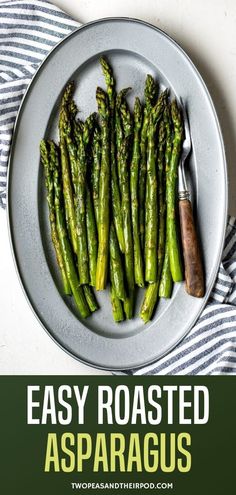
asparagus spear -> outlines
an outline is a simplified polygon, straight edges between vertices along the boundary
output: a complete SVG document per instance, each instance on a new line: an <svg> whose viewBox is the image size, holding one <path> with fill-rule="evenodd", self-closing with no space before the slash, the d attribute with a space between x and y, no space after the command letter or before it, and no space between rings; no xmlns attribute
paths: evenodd
<svg viewBox="0 0 236 495"><path fill-rule="evenodd" d="M112 308L112 310L114 321L118 323L124 320L124 314L122 304L122 302L117 298L116 293L113 286L111 284L110 293Z"/></svg>
<svg viewBox="0 0 236 495"><path fill-rule="evenodd" d="M60 111L63 110L71 104L72 99L75 87L74 81L70 81L66 86L63 93L61 101Z"/></svg>
<svg viewBox="0 0 236 495"><path fill-rule="evenodd" d="M126 297L125 285L124 278L122 262L116 232L113 223L111 223L110 230L110 266L112 270L113 278L112 285L117 296L119 300L125 301Z"/></svg>
<svg viewBox="0 0 236 495"><path fill-rule="evenodd" d="M135 282L138 286L142 287L144 286L143 263L140 243L139 228L139 219L138 182L138 177L140 161L140 131L142 124L142 109L141 104L139 98L136 98L134 108L134 135L133 150L130 173L131 206L132 224L133 232L134 254L134 270Z"/></svg>
<svg viewBox="0 0 236 495"><path fill-rule="evenodd" d="M78 108L74 100L71 97L70 102L69 100L67 107L68 105L68 111L72 122L73 124L76 118L76 116L78 112Z"/></svg>
<svg viewBox="0 0 236 495"><path fill-rule="evenodd" d="M119 108L120 112L121 118L124 134L125 137L131 137L133 133L133 121L131 113L130 113L128 105L125 97L123 95L123 98L121 99Z"/></svg>
<svg viewBox="0 0 236 495"><path fill-rule="evenodd" d="M77 146L73 138L72 126L72 122L74 118L75 114L75 109L72 113L69 118L70 105L64 109L60 119L63 119L63 132L66 142L67 149L69 158L71 174L71 178L73 186L73 192L75 193L76 189L77 177L78 173L77 154ZM73 103L71 100L71 104Z"/></svg>
<svg viewBox="0 0 236 495"><path fill-rule="evenodd" d="M158 87L152 76L148 74L146 78L144 94L145 94L145 101L143 121L141 133L140 147L141 153L141 159L139 173L139 206L140 204L139 213L140 235L142 249L144 248L145 226L145 210L146 188L147 157L147 137L149 121L151 110L154 105L157 97Z"/></svg>
<svg viewBox="0 0 236 495"><path fill-rule="evenodd" d="M158 166L158 176L159 192L158 196L159 214L159 224L158 247L158 276L157 278L158 286L160 281L165 251L166 225L166 209L165 190L164 171L165 149L166 135L165 124L163 120L162 120L159 127L158 146L158 158L157 162Z"/></svg>
<svg viewBox="0 0 236 495"><path fill-rule="evenodd" d="M121 189L122 211L124 233L125 245L125 268L128 292L128 297L125 299L124 306L125 313L127 318L132 318L133 313L134 293L134 271L133 248L131 218L130 192L129 183L128 161L129 145L129 139L127 136L123 141L120 148L119 156L121 179L120 187Z"/></svg>
<svg viewBox="0 0 236 495"><path fill-rule="evenodd" d="M87 150L90 140L92 132L94 128L97 114L94 111L86 120L83 127L83 132L78 136L79 129L77 127L78 151L78 155L77 166L78 172L76 192L76 205L77 227L78 235L79 257L79 263L78 263L80 279L81 284L85 284L89 283L95 287L97 248L97 234L93 208L90 191L86 185L86 180L88 164L88 158ZM86 293L88 293L88 289L86 289Z"/></svg>
<svg viewBox="0 0 236 495"><path fill-rule="evenodd" d="M110 157L109 134L109 109L108 98L105 92L101 88L97 88L96 95L99 113L101 118L101 143L102 149L101 164L99 184L99 211L98 215L99 219L98 228L98 252L96 276L96 290L104 290L106 286L108 267L109 239L109 210L110 196L109 192L110 174Z"/></svg>
<svg viewBox="0 0 236 495"><path fill-rule="evenodd" d="M166 241L164 260L162 270L161 278L159 288L159 297L168 298L172 297L171 296L173 284L172 278L170 270L169 253L168 241L167 243Z"/></svg>
<svg viewBox="0 0 236 495"><path fill-rule="evenodd" d="M89 284L90 280L89 271L89 258L87 241L86 220L86 179L87 169L86 142L88 138L88 129L86 129L86 134L83 133L78 136L77 167L78 172L76 185L75 204L77 225L78 245L78 266L80 282L82 284Z"/></svg>
<svg viewBox="0 0 236 495"><path fill-rule="evenodd" d="M63 194L62 190L58 154L57 149L54 143L50 142L50 159L53 172L53 179L55 195L55 201L56 223L59 241L62 254L67 277L69 281L74 298L81 316L85 318L90 315L90 311L82 289L80 286L78 277L74 263L73 255L70 243L68 238L63 206Z"/></svg>
<svg viewBox="0 0 236 495"><path fill-rule="evenodd" d="M86 120L84 126L81 121L76 121L75 118L78 111L75 103L72 99L68 104L65 110L64 132L65 132L68 151L69 153L74 191L77 195L76 198L78 199L77 189L78 185L78 173L80 169L81 162L78 167L78 152L77 148L79 145L80 152L79 157L84 158L84 152L83 141L85 145L85 147L89 140L90 135L94 125L96 114L91 114ZM90 273L90 278L94 283L94 261L96 270L97 241L96 236L96 229L94 233L93 222L93 212L91 202L88 201L88 208L87 223L90 225L88 230L89 236L88 243L89 241ZM91 311L95 311L98 307L96 300L91 288L87 285L84 285L84 293L89 307ZM85 239L78 241L78 266L80 274L84 272L84 264L81 268L81 250L82 252L82 263L84 259L84 252ZM86 270L87 268L87 262L86 264Z"/></svg>
<svg viewBox="0 0 236 495"><path fill-rule="evenodd" d="M92 153L93 157L92 166L91 176L92 190L93 202L97 228L98 228L99 218L99 182L100 170L101 150L100 133L98 127L96 127L94 131L92 143Z"/></svg>
<svg viewBox="0 0 236 495"><path fill-rule="evenodd" d="M85 188L86 172L86 158L85 147L89 139L91 128L93 127L96 114L92 114L87 120L85 125L83 135L81 132L83 129L79 123L74 122L74 128L76 136L76 140L78 145L78 154L76 154L76 148L71 137L71 128L69 114L69 109L72 109L72 117L74 118L76 114L75 105L72 100L72 95L74 87L73 83L68 83L62 99L59 123L60 135L60 142L62 158L62 170L64 189L66 211L70 230L70 237L72 241L74 251L77 255L78 261L78 267L81 285L89 283L89 276L88 255L86 233ZM69 150L72 167L72 179L75 191L75 208L74 203L73 193L68 162L67 145Z"/></svg>
<svg viewBox="0 0 236 495"><path fill-rule="evenodd" d="M115 104L116 100L115 81L112 69L105 58L103 56L100 60L107 87L107 92L109 101L110 119L110 157L111 179L111 193L112 203L113 219L119 244L120 249L124 254L124 239L122 218L121 207L121 202L118 176L117 172L116 151L115 123Z"/></svg>
<svg viewBox="0 0 236 495"><path fill-rule="evenodd" d="M116 291L114 287L114 282L113 269L112 264L110 259L110 277L111 281L110 294L112 309L113 317L115 322L119 322L124 320L124 316L123 307L121 300L117 297Z"/></svg>
<svg viewBox="0 0 236 495"><path fill-rule="evenodd" d="M172 281L172 277L170 269L169 254L169 250L167 238L167 234L166 236L165 249L165 253L162 272L161 277L159 288L159 297L170 298L171 296L173 282ZM166 136L165 159L165 182L167 182L167 177L169 172L170 164L172 149L172 133L171 122L170 109L168 104L165 108L163 115L163 119L165 124ZM166 224L167 222L167 215L166 217ZM167 230L167 224L166 226L166 232Z"/></svg>
<svg viewBox="0 0 236 495"><path fill-rule="evenodd" d="M88 305L91 312L95 312L98 308L98 305L95 297L91 287L88 285L83 285L83 291Z"/></svg>
<svg viewBox="0 0 236 495"><path fill-rule="evenodd" d="M145 281L152 283L157 281L157 246L158 220L157 187L156 158L155 137L157 124L160 119L161 118L166 100L166 90L160 96L150 115L148 138L148 149L147 172L146 199L145 242Z"/></svg>
<svg viewBox="0 0 236 495"><path fill-rule="evenodd" d="M107 91L110 107L111 108L112 106L114 111L115 97L115 81L112 68L111 67L105 57L102 56L100 59L100 62L105 79L105 80L107 87Z"/></svg>
<svg viewBox="0 0 236 495"><path fill-rule="evenodd" d="M70 153L73 153L74 165L74 189L76 193L77 187L78 161L77 150L77 146L82 146L81 140L83 140L86 146L89 142L90 136L94 126L96 117L96 113L91 114L86 120L84 126L81 121L75 120L76 115L78 111L73 99L69 104L68 108L73 126L69 127L70 131L69 136L71 137L67 141L67 145L70 144L72 148ZM91 285L95 285L96 266L97 246L96 228L93 207L89 189L87 187L86 196L86 221L88 245L90 280ZM98 309L98 305L92 290L88 285L84 285L83 290L90 310L93 312ZM73 140L72 142L71 136L73 136ZM73 179L73 172L72 174L72 181Z"/></svg>
<svg viewBox="0 0 236 495"><path fill-rule="evenodd" d="M70 296L71 292L70 285L67 277L62 254L59 241L56 225L55 207L54 200L53 175L53 170L52 172L49 156L49 151L45 140L41 140L40 147L41 160L44 167L45 177L45 181L47 192L47 199L49 211L49 216L51 232L51 236L55 251L58 265L60 269L62 278L64 293Z"/></svg>
<svg viewBox="0 0 236 495"><path fill-rule="evenodd" d="M82 122L75 120L76 115L78 111L76 104L72 99L74 88L74 83L70 82L66 87L62 98L59 121L60 141L60 145L62 153L62 173L64 169L63 177L65 188L67 192L68 199L66 202L66 215L68 222L70 237L73 243L74 251L77 255L78 266L80 266L79 255L79 244L77 236L76 223L76 216L73 202L73 187L76 194L77 187L78 164L77 149L78 144L80 144L83 137L83 126ZM84 288L84 293L90 309L94 312L97 307L97 303L90 287L88 286ZM71 172L71 176L70 178L69 163L68 159L70 156ZM71 180L72 179L73 186L72 188Z"/></svg>
<svg viewBox="0 0 236 495"><path fill-rule="evenodd" d="M165 211L166 209L164 184L163 171L165 148L165 125L162 119L159 127L158 144L158 155L157 159L158 169L158 175L159 193L158 197L159 213L159 228L157 258L158 262L157 281L153 283L149 284L146 290L145 295L140 314L145 323L151 319L153 312L157 302L158 296L159 285L161 277L164 256L165 250Z"/></svg>
<svg viewBox="0 0 236 495"><path fill-rule="evenodd" d="M75 143L77 147L77 152L81 142L81 135L83 134L84 130L84 124L81 120L77 119L74 119L73 122L73 135Z"/></svg>
<svg viewBox="0 0 236 495"><path fill-rule="evenodd" d="M176 220L176 199L177 171L180 157L183 135L183 124L181 114L178 108L175 99L171 105L171 114L174 127L174 133L171 158L169 171L167 177L167 235L171 273L174 282L178 282L183 280L181 257L180 253L177 227Z"/></svg>
<svg viewBox="0 0 236 495"><path fill-rule="evenodd" d="M83 139L85 147L87 147L89 143L91 136L92 132L94 129L96 121L97 113L95 112L91 114L87 118L84 123L83 130Z"/></svg>
<svg viewBox="0 0 236 495"><path fill-rule="evenodd" d="M96 277L97 255L97 238L96 223L95 219L93 205L90 191L87 185L86 190L86 218L87 236L88 250L89 262L90 284L94 287L96 284Z"/></svg>
<svg viewBox="0 0 236 495"><path fill-rule="evenodd" d="M59 126L60 134L60 143L61 161L62 173L63 191L65 207L65 210L69 234L71 240L74 253L79 257L78 244L77 231L76 222L76 218L74 206L74 201L70 170L68 152L66 144L66 133L65 129L67 122L66 114L66 110L62 107L60 114Z"/></svg>
<svg viewBox="0 0 236 495"><path fill-rule="evenodd" d="M127 318L132 318L133 314L134 298L134 262L131 215L130 181L128 161L129 159L129 152L133 130L133 120L125 97L126 89L120 92L120 99L118 109L120 111L121 123L123 130L123 139L120 148L119 156L120 176L120 185L122 204L122 211L125 246L125 268L128 292L128 296L124 303L124 310Z"/></svg>
<svg viewBox="0 0 236 495"><path fill-rule="evenodd" d="M72 243L74 253L78 255L78 250L76 230L75 214L74 210L73 201L73 190L71 182L69 159L66 141L68 117L68 108L72 102L72 98L74 90L74 82L70 81L66 86L61 100L59 120L60 149L61 155L62 168L63 188L64 199L65 205L65 214L69 237Z"/></svg>
<svg viewBox="0 0 236 495"><path fill-rule="evenodd" d="M117 163L117 168L118 172L119 184L121 180L120 167L119 161L120 149L124 135L122 125L122 121L120 113L120 109L121 103L123 99L131 88L123 88L118 94L116 98L115 117L115 125L116 143Z"/></svg>

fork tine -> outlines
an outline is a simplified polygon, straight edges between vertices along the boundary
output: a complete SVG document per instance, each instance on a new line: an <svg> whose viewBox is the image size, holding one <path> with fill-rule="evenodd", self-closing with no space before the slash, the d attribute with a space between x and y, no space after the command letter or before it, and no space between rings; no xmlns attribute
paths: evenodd
<svg viewBox="0 0 236 495"><path fill-rule="evenodd" d="M190 150L191 148L191 138L189 124L188 117L185 106L181 97L179 97L180 105L182 111L184 123L184 128L185 136L184 143L184 147Z"/></svg>

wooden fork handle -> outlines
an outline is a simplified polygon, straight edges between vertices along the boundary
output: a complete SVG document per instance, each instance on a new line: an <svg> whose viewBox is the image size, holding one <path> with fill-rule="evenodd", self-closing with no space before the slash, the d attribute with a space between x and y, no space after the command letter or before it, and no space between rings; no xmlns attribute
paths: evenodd
<svg viewBox="0 0 236 495"><path fill-rule="evenodd" d="M185 270L185 284L187 293L195 297L203 297L205 292L203 268L200 250L196 230L194 223L192 208L191 202L187 199L179 200L179 206L180 224Z"/></svg>

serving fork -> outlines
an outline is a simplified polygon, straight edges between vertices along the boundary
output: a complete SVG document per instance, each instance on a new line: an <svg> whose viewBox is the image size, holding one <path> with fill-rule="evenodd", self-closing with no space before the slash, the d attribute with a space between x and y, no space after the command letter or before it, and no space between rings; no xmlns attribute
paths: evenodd
<svg viewBox="0 0 236 495"><path fill-rule="evenodd" d="M191 151L191 138L187 113L184 104L180 98L180 105L182 112L184 123L184 137L180 162L178 168L178 187L179 209L180 226L184 260L185 270L185 284L187 293L196 297L203 297L205 291L204 282L203 267L197 232L195 227L189 189L187 185L185 173L185 162Z"/></svg>

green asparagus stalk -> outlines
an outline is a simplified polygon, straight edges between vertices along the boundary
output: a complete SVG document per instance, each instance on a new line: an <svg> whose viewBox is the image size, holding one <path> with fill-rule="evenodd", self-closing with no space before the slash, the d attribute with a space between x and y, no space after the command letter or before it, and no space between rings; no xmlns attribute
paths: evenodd
<svg viewBox="0 0 236 495"><path fill-rule="evenodd" d="M131 217L130 189L129 184L128 158L129 148L129 139L127 136L123 141L120 148L119 156L121 179L120 186L121 192L122 208L123 226L124 230L125 250L124 256L125 258L125 268L128 292L128 296L125 300L124 305L125 314L128 319L132 318L133 314L134 296L134 270L133 247Z"/></svg>
<svg viewBox="0 0 236 495"><path fill-rule="evenodd" d="M83 134L81 132L81 126L76 125L74 117L74 131L76 128L76 140L79 145L77 153L77 161L76 158L76 151L71 139L71 131L69 114L69 110L72 106L72 114L75 118L75 111L72 99L74 87L74 83L69 83L66 88L62 100L61 105L59 122L60 142L62 166L63 188L65 203L66 216L68 223L71 242L72 240L73 249L77 256L79 276L81 284L89 284L89 273L88 256L86 232L85 188L86 172L86 158ZM70 174L68 151L67 144L69 148L70 155L72 162L72 180L71 179ZM89 132L89 125L86 126L86 137ZM74 186L75 192L75 200L73 195L72 181ZM89 119L93 122L93 116Z"/></svg>
<svg viewBox="0 0 236 495"><path fill-rule="evenodd" d="M173 283L170 268L169 254L169 250L167 236L166 234L165 253L162 272L161 277L159 288L159 297L170 298L171 296ZM163 119L165 124L166 136L165 159L165 183L167 183L167 177L169 172L170 166L171 157L172 149L172 133L171 122L170 109L168 104L165 108L163 115ZM166 216L166 225L167 223L167 214ZM166 226L166 233L167 231L167 224Z"/></svg>
<svg viewBox="0 0 236 495"><path fill-rule="evenodd" d="M77 147L77 152L81 142L81 136L83 135L84 129L84 124L81 120L77 119L74 119L73 124L73 135L75 143Z"/></svg>
<svg viewBox="0 0 236 495"><path fill-rule="evenodd" d="M171 114L174 127L174 132L170 168L167 177L167 236L169 252L170 266L172 277L174 282L179 282L183 280L182 267L179 243L178 232L177 227L176 208L177 196L176 198L178 165L180 158L183 135L183 124L181 114L178 108L176 101L174 100L171 105Z"/></svg>
<svg viewBox="0 0 236 495"><path fill-rule="evenodd" d="M124 137L131 137L133 134L133 121L131 113L129 109L128 104L125 97L123 95L123 98L121 100L119 109L120 111L122 125L124 133Z"/></svg>
<svg viewBox="0 0 236 495"><path fill-rule="evenodd" d="M113 270L112 265L110 260L110 275L111 283L110 290L110 294L112 309L113 317L115 322L120 322L124 320L124 315L122 301L118 298L114 287L114 283Z"/></svg>
<svg viewBox="0 0 236 495"><path fill-rule="evenodd" d="M94 274L94 261L96 274L96 266L97 246L96 231L92 227L92 220L93 213L92 206L88 199L88 207L87 222L91 228L87 229L89 247L88 249L86 238L86 228L85 221L86 209L85 205L86 199L85 187L86 165L86 152L85 148L88 144L91 132L95 122L96 114L91 114L86 120L83 126L74 121L74 128L76 132L76 140L79 146L78 151L75 143L72 139L72 129L71 120L75 119L77 111L75 104L72 100L68 105L68 113L65 109L64 124L64 132L66 136L66 141L69 154L72 174L72 181L74 186L77 222L78 244L78 266L81 284L85 284L89 282L88 269L88 258L89 256L90 281L92 285L95 285ZM88 295L88 288L85 293ZM71 110L71 114L69 116L69 110Z"/></svg>
<svg viewBox="0 0 236 495"><path fill-rule="evenodd" d="M97 114L98 113L94 112L85 120L84 125L83 134L83 138L85 146L86 147L88 146L92 133L93 129L94 131L97 115Z"/></svg>
<svg viewBox="0 0 236 495"><path fill-rule="evenodd" d="M148 138L148 148L147 171L146 200L145 241L145 280L150 283L153 283L157 281L157 256L158 224L158 213L157 190L156 156L155 139L157 124L161 117L163 112L164 106L166 102L166 90L160 96L150 115Z"/></svg>
<svg viewBox="0 0 236 495"><path fill-rule="evenodd" d="M160 279L161 279L162 269L165 251L165 222L166 204L165 199L164 176L163 172L165 151L165 125L162 119L159 127L158 144L158 155L157 159L158 169L158 175L159 193L158 197L159 213L159 221L158 244L157 257L158 265L157 278L156 282L149 284L148 288L146 289L145 296L141 310L140 315L145 323L151 319L153 314L154 309L157 303Z"/></svg>
<svg viewBox="0 0 236 495"><path fill-rule="evenodd" d="M113 278L112 285L117 296L119 300L125 301L126 297L125 283L124 278L122 262L116 232L113 223L111 223L110 230L110 265L112 270Z"/></svg>
<svg viewBox="0 0 236 495"><path fill-rule="evenodd" d="M101 142L102 150L100 174L99 185L99 211L98 215L99 219L98 228L98 252L96 278L96 290L104 290L106 287L108 267L109 241L109 210L110 196L109 192L110 176L110 157L109 134L109 107L108 98L105 92L101 88L97 88L96 95L98 109L101 119Z"/></svg>
<svg viewBox="0 0 236 495"><path fill-rule="evenodd" d="M145 211L146 189L147 158L147 138L150 115L152 108L157 100L158 87L152 76L148 74L146 78L145 85L144 96L145 94L145 102L143 119L140 144L141 156L140 166L139 173L139 215L140 235L141 245L144 249L145 231Z"/></svg>
<svg viewBox="0 0 236 495"><path fill-rule="evenodd" d="M95 312L98 308L98 305L92 289L89 285L83 285L83 291L88 305L91 312Z"/></svg>
<svg viewBox="0 0 236 495"><path fill-rule="evenodd" d="M86 191L86 216L87 238L88 247L89 263L90 285L95 286L96 284L96 278L97 256L97 249L98 245L97 240L97 232L93 206L91 195L89 188L87 186Z"/></svg>
<svg viewBox="0 0 236 495"><path fill-rule="evenodd" d="M78 113L78 108L74 100L73 99L69 99L71 100L69 101L67 106L68 108L68 110L72 124L74 122Z"/></svg>
<svg viewBox="0 0 236 495"><path fill-rule="evenodd" d="M107 92L110 105L111 107L112 105L114 110L115 94L115 81L113 72L112 68L105 57L100 57L100 62L105 80L107 88Z"/></svg>
<svg viewBox="0 0 236 495"><path fill-rule="evenodd" d="M66 139L67 148L69 157L70 168L71 172L71 178L73 186L73 192L75 195L76 190L77 178L78 173L77 166L77 149L73 142L69 142L69 139Z"/></svg>
<svg viewBox="0 0 236 495"><path fill-rule="evenodd" d="M159 284L160 283L156 282L148 285L145 291L145 294L140 313L140 316L144 322L145 323L146 323L151 320L157 301L158 297L158 290Z"/></svg>
<svg viewBox="0 0 236 495"><path fill-rule="evenodd" d="M78 171L76 187L75 202L76 215L77 225L78 247L78 266L80 282L82 285L89 284L90 280L89 271L89 258L87 241L86 220L86 185L87 163L86 149L84 141L84 133L80 137L78 149L77 160L77 167Z"/></svg>
<svg viewBox="0 0 236 495"><path fill-rule="evenodd" d="M123 226L121 208L121 202L119 186L119 182L117 170L116 151L115 121L115 106L116 100L115 81L112 69L105 58L103 56L100 60L101 64L107 87L107 92L109 101L110 119L110 157L111 179L111 193L112 203L113 219L119 244L120 249L124 254L124 241Z"/></svg>
<svg viewBox="0 0 236 495"><path fill-rule="evenodd" d="M72 177L75 193L77 189L78 159L77 146L82 146L81 141L82 139L87 146L93 129L96 117L96 113L90 115L86 120L84 126L81 121L75 120L75 118L78 112L77 107L72 99L68 107L70 114L71 125L69 126L69 139L67 139L67 144L70 157L72 155L74 162L74 169L72 169ZM95 285L96 266L97 246L96 228L94 216L93 207L89 190L87 187L86 198L86 221L88 245L90 280L91 285ZM98 309L98 305L92 290L88 285L84 285L83 290L90 310L93 312ZM73 176L75 177L73 181Z"/></svg>
<svg viewBox="0 0 236 495"><path fill-rule="evenodd" d="M172 277L170 270L169 253L168 242L166 242L164 259L161 277L159 288L159 297L166 298L170 298L171 296L173 284Z"/></svg>
<svg viewBox="0 0 236 495"><path fill-rule="evenodd" d="M45 177L45 181L47 192L47 199L49 211L49 217L51 232L51 236L55 251L58 265L60 269L62 278L64 293L70 296L71 292L69 281L67 277L62 254L59 241L56 225L56 220L54 198L53 175L49 156L49 152L46 141L42 140L40 144L41 161L44 167Z"/></svg>
<svg viewBox="0 0 236 495"><path fill-rule="evenodd" d="M158 157L157 161L158 167L158 176L159 192L158 196L159 216L159 224L158 247L158 284L159 284L161 277L163 263L164 259L166 238L166 207L164 171L165 157L166 130L164 121L162 120L159 127L158 144Z"/></svg>
<svg viewBox="0 0 236 495"><path fill-rule="evenodd" d="M61 119L63 119L63 137L65 137L66 145L68 153L69 160L71 173L71 177L73 188L73 193L75 193L76 189L77 177L78 173L77 154L77 146L73 138L72 125L72 124L74 117L74 111L71 116L71 114L69 114L69 108L65 108L63 112L62 111Z"/></svg>
<svg viewBox="0 0 236 495"><path fill-rule="evenodd" d="M60 145L61 161L62 173L63 191L66 217L68 226L69 233L74 253L79 257L78 244L77 231L75 210L74 205L74 199L73 190L70 171L69 159L67 147L66 142L66 133L64 127L66 124L66 111L62 109L61 111L59 123L60 129Z"/></svg>
<svg viewBox="0 0 236 495"><path fill-rule="evenodd" d="M165 171L166 177L168 174L170 169L170 165L172 152L172 143L173 139L172 130L172 124L170 110L170 104L166 105L163 114L163 120L165 125L166 137L165 158Z"/></svg>
<svg viewBox="0 0 236 495"><path fill-rule="evenodd" d="M92 153L93 157L92 166L91 176L92 190L93 202L97 228L98 228L99 220L99 183L100 169L101 153L101 149L100 132L97 126L94 131L92 143Z"/></svg>
<svg viewBox="0 0 236 495"><path fill-rule="evenodd" d="M120 176L120 186L122 202L122 211L125 247L125 267L128 295L124 303L124 310L127 318L132 318L134 307L134 256L133 249L132 226L131 208L129 162L128 164L129 156L129 152L133 131L133 120L125 97L126 89L119 93L120 98L120 102L118 102L118 109L120 113L123 132L123 139L120 148L119 158Z"/></svg>
<svg viewBox="0 0 236 495"><path fill-rule="evenodd" d="M67 277L77 306L80 313L81 317L85 318L89 316L90 312L83 290L80 286L78 277L74 262L71 246L68 238L63 205L63 194L61 182L61 177L57 149L53 142L50 146L50 159L52 164L54 189L55 193L55 201L56 223L59 241L62 254Z"/></svg>
<svg viewBox="0 0 236 495"><path fill-rule="evenodd" d="M110 291L111 302L112 306L112 310L114 321L118 323L124 320L124 314L123 309L122 302L117 298L115 290L114 290L113 286L111 286Z"/></svg>
<svg viewBox="0 0 236 495"><path fill-rule="evenodd" d="M120 153L120 149L124 135L123 129L122 126L122 121L120 112L120 108L122 101L125 97L128 92L132 88L123 88L118 94L116 98L115 115L115 124L116 144L116 149L117 165L119 184L121 180L120 168L119 159Z"/></svg>
<svg viewBox="0 0 236 495"><path fill-rule="evenodd" d="M68 109L71 103L74 90L74 82L70 81L66 86L62 97L60 109L59 122L60 148L62 169L63 191L65 206L65 214L69 237L71 241L74 253L78 256L78 248L76 228L76 220L74 208L73 191L68 153L66 141L66 137L68 133L67 129L68 119Z"/></svg>
<svg viewBox="0 0 236 495"><path fill-rule="evenodd" d="M134 133L133 150L130 173L130 181L131 203L132 228L133 230L134 258L134 269L135 283L140 287L144 286L143 264L142 255L140 242L139 227L139 211L138 188L138 177L140 161L140 132L142 124L142 109L141 104L139 98L136 98L134 108Z"/></svg>
<svg viewBox="0 0 236 495"><path fill-rule="evenodd" d="M74 91L75 87L74 81L70 81L66 86L63 93L61 101L60 111L62 110L64 111L66 107L70 106L71 104Z"/></svg>

